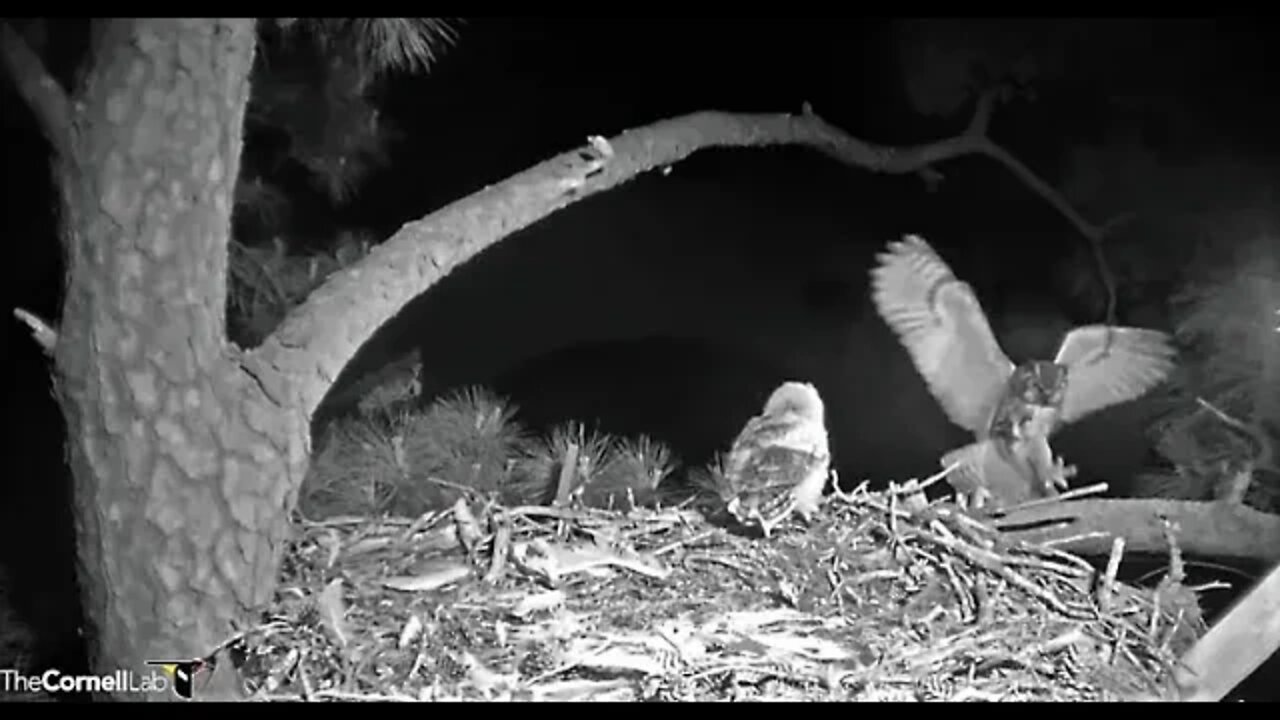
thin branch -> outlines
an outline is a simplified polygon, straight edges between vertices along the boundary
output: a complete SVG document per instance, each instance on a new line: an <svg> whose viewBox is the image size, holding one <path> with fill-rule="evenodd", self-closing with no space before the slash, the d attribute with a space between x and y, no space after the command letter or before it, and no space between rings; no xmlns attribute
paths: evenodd
<svg viewBox="0 0 1280 720"><path fill-rule="evenodd" d="M1247 423L1232 416L1198 395L1196 399L1197 404L1214 415L1218 420L1248 437L1258 448L1250 463L1253 468L1275 472L1279 471L1275 464L1275 450L1272 442L1265 428L1259 422Z"/></svg>
<svg viewBox="0 0 1280 720"><path fill-rule="evenodd" d="M21 308L15 308L13 312L16 318L30 328L34 340L48 356L52 356L57 343L58 333L50 324L32 313Z"/></svg>
<svg viewBox="0 0 1280 720"><path fill-rule="evenodd" d="M881 165L868 167L888 173L921 172L929 182L936 183L940 175L928 172L933 164L967 154L982 154L999 162L1067 219L1088 241L1107 296L1106 323L1114 324L1117 299L1116 281L1105 256L1102 244L1105 238L1134 216L1126 213L1101 225L1095 225L1083 217L1065 197L1011 153L991 140L987 134L992 113L1002 90L995 88L979 95L973 116L963 134L949 139L905 149L879 148L846 135L849 141L838 145L856 144L875 149L880 155ZM860 153L851 152L847 151L832 156L843 162L865 166ZM804 107L804 115L816 118L807 102ZM830 134L844 134L839 129L828 126Z"/></svg>
<svg viewBox="0 0 1280 720"><path fill-rule="evenodd" d="M1004 165L1025 184L1044 199L1069 221L1088 241L1098 267L1099 275L1108 297L1106 315L1107 324L1115 323L1115 308L1117 300L1117 291L1115 279L1106 259L1102 244L1107 234L1133 216L1125 215L1113 219L1102 225L1094 225L1079 214L1062 195L1009 152L984 136L975 138L974 152L986 155Z"/></svg>
<svg viewBox="0 0 1280 720"><path fill-rule="evenodd" d="M70 99L54 77L49 74L38 56L9 24L0 22L0 48L6 71L12 79L17 90L34 113L43 133L59 155L66 155L71 143L72 129Z"/></svg>

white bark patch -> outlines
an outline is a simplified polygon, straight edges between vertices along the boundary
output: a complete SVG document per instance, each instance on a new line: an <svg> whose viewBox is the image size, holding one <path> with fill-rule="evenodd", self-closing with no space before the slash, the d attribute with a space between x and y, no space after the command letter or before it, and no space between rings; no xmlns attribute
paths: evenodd
<svg viewBox="0 0 1280 720"><path fill-rule="evenodd" d="M145 511L146 515L165 537L169 537L185 525L185 513L180 504L173 501L183 492L179 478L172 465L164 456L157 456L152 470Z"/></svg>
<svg viewBox="0 0 1280 720"><path fill-rule="evenodd" d="M221 158L215 155L210 164L207 175L208 181L212 184L220 184L223 178L225 169L222 162Z"/></svg>
<svg viewBox="0 0 1280 720"><path fill-rule="evenodd" d="M101 396L101 404L104 429L108 434L115 434L124 432L129 426L133 418L132 407L122 403L116 384L117 380L106 366L99 366L99 385Z"/></svg>
<svg viewBox="0 0 1280 720"><path fill-rule="evenodd" d="M191 41L177 43L178 61L181 66L190 69L198 69L209 61L205 54L206 50L205 37L192 37L186 33L198 33L202 36L206 34L210 28L208 19L200 21L186 21L179 24L186 25L179 30Z"/></svg>
<svg viewBox="0 0 1280 720"><path fill-rule="evenodd" d="M271 435L277 420L277 415L261 403L254 402L244 404L244 415L247 425L254 431L260 434Z"/></svg>
<svg viewBox="0 0 1280 720"><path fill-rule="evenodd" d="M121 92L113 95L108 99L106 106L106 116L109 123L116 125L123 123L127 116L131 103L126 93Z"/></svg>
<svg viewBox="0 0 1280 720"><path fill-rule="evenodd" d="M140 197L132 183L118 182L120 178L125 176L125 163L120 151L109 153L103 164L98 176L98 185L102 190L101 207L122 226L131 227L137 207L140 202Z"/></svg>
<svg viewBox="0 0 1280 720"><path fill-rule="evenodd" d="M158 405L157 392L154 375L148 371L140 370L126 371L126 381L136 404L145 412L149 413L155 410Z"/></svg>
<svg viewBox="0 0 1280 720"><path fill-rule="evenodd" d="M177 76L175 85L166 95L164 107L166 114L172 117L184 110L186 129L194 129L197 124L190 116L192 108L193 85L189 77L185 73Z"/></svg>
<svg viewBox="0 0 1280 720"><path fill-rule="evenodd" d="M148 437L145 423L139 420L135 420L130 427L130 434L136 439L132 442L124 442L126 467L129 477L136 478L143 477L148 468L147 462L149 458L152 445Z"/></svg>
<svg viewBox="0 0 1280 720"><path fill-rule="evenodd" d="M164 110L164 91L157 87L148 87L146 91L142 93L142 104L145 108L153 110Z"/></svg>
<svg viewBox="0 0 1280 720"><path fill-rule="evenodd" d="M216 566L218 575L233 588L242 587L250 578L243 578L239 571L246 566L246 555L242 552L241 547L237 540L239 533L231 528L224 528L223 532L217 539L214 545L213 559Z"/></svg>
<svg viewBox="0 0 1280 720"><path fill-rule="evenodd" d="M95 465L101 465L104 459L98 456L98 447L94 439L95 435L91 431L81 435L81 448L90 464Z"/></svg>
<svg viewBox="0 0 1280 720"><path fill-rule="evenodd" d="M222 485L223 496L230 504L230 511L235 520L244 527L254 527L255 515L254 506L258 499L250 475L250 469L233 456L224 459Z"/></svg>
<svg viewBox="0 0 1280 720"><path fill-rule="evenodd" d="M126 359L131 359L135 357L138 351L140 343L138 334L132 325L125 325L119 326L116 341L116 345L117 351L120 357Z"/></svg>
<svg viewBox="0 0 1280 720"><path fill-rule="evenodd" d="M164 607L161 611L161 617L182 619L199 617L200 610L193 606L192 600L196 597L184 592L176 592L171 594L166 598ZM188 581L188 585L193 584Z"/></svg>
<svg viewBox="0 0 1280 720"><path fill-rule="evenodd" d="M151 54L156 48L160 47L161 41L156 32L149 26L140 27L135 39L135 43L139 49L145 54ZM141 66L140 62L137 66Z"/></svg>
<svg viewBox="0 0 1280 720"><path fill-rule="evenodd" d="M201 382L198 404L202 407L202 413L214 429L214 434L221 439L226 438L226 434L218 431L225 426L223 409L208 382Z"/></svg>
<svg viewBox="0 0 1280 720"><path fill-rule="evenodd" d="M161 417L156 421L155 426L156 432L160 439L166 443L171 451L177 450L181 455L181 447L186 444L186 436L185 432L181 426L167 417Z"/></svg>
<svg viewBox="0 0 1280 720"><path fill-rule="evenodd" d="M174 250L175 245L167 228L162 223L154 230L149 248L153 257L157 259L163 259L169 256Z"/></svg>
<svg viewBox="0 0 1280 720"><path fill-rule="evenodd" d="M235 533L241 555L245 560L247 566L252 567L260 549L261 545L259 541L260 539L255 528L236 530Z"/></svg>
<svg viewBox="0 0 1280 720"><path fill-rule="evenodd" d="M172 422L164 420L166 431L172 432L174 428L178 428L178 435L184 439L180 442L171 444L167 449L169 455L190 478L197 480L206 480L216 472L218 464L216 450L201 449L202 442L188 442L185 432Z"/></svg>
<svg viewBox="0 0 1280 720"><path fill-rule="evenodd" d="M185 488L184 496L188 521L184 534L198 549L204 550L213 547L215 534L220 524L216 521L217 515L218 500L210 483L200 483L193 487L189 486Z"/></svg>
<svg viewBox="0 0 1280 720"><path fill-rule="evenodd" d="M115 291L118 301L118 307L125 316L131 318L138 318L142 316L146 305L145 296L141 289L144 266L141 253L134 251L128 251L121 254L114 266Z"/></svg>
<svg viewBox="0 0 1280 720"><path fill-rule="evenodd" d="M213 572L213 564L208 551L212 546L214 537L210 536L206 544L198 544L199 551L195 552L189 561L193 564L189 565L188 576L192 585L200 587L207 587Z"/></svg>
<svg viewBox="0 0 1280 720"><path fill-rule="evenodd" d="M269 466L276 457L276 452L269 444L263 443L255 443L251 450L252 455L255 461L261 465L265 466Z"/></svg>
<svg viewBox="0 0 1280 720"><path fill-rule="evenodd" d="M181 314L171 312L164 320L164 324L154 336L155 348L148 356L164 374L165 378L176 385L186 385L196 378L196 368L190 341L191 332L186 321ZM170 406L172 412L181 412L183 405L183 398L175 397L171 399Z"/></svg>
<svg viewBox="0 0 1280 720"><path fill-rule="evenodd" d="M185 573L177 568L184 566L185 563L179 553L173 552L173 546L178 544L176 540L166 544L166 557L157 564L156 571L164 588L170 596L182 593L176 592L186 583Z"/></svg>

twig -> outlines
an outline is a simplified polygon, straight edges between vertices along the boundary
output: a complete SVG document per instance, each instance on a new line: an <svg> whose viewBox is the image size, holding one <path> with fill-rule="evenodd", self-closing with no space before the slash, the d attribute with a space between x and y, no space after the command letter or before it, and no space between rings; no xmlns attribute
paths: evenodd
<svg viewBox="0 0 1280 720"><path fill-rule="evenodd" d="M1102 244L1108 233L1131 218L1131 214L1116 217L1101 225L1094 225L1080 215L1063 196L1011 153L984 136L974 137L973 151L991 158L1004 165L1025 184L1063 215L1088 241L1098 269L1100 279L1107 294L1106 322L1114 325L1117 291L1114 276L1106 259Z"/></svg>
<svg viewBox="0 0 1280 720"><path fill-rule="evenodd" d="M1125 541L1123 537L1116 537L1113 541L1112 548L1105 573L1098 587L1098 603L1100 608L1104 613L1110 610L1114 595L1114 589L1116 578L1124 550Z"/></svg>
<svg viewBox="0 0 1280 720"><path fill-rule="evenodd" d="M459 491L465 495L480 496L482 493L474 487L470 487L465 485L441 479L433 476L426 477L428 482Z"/></svg>
<svg viewBox="0 0 1280 720"><path fill-rule="evenodd" d="M576 473L579 454L579 448L577 443L570 442L567 446L562 462L558 480L557 490L554 503L555 507L562 507L567 504L572 490L571 486Z"/></svg>
<svg viewBox="0 0 1280 720"><path fill-rule="evenodd" d="M716 534L718 530L713 529L699 533L690 537L679 539L650 552L651 555L658 556L668 553L682 546L699 542Z"/></svg>
<svg viewBox="0 0 1280 720"><path fill-rule="evenodd" d="M1271 470L1277 470L1272 466L1275 461L1274 447L1264 428L1259 423L1245 423L1220 409L1202 397L1197 396L1196 401L1201 407L1207 410L1224 423L1248 436L1258 447L1258 451L1252 460L1252 464L1255 469L1265 468Z"/></svg>
<svg viewBox="0 0 1280 720"><path fill-rule="evenodd" d="M1041 498L1010 506L993 514L1000 515L1007 515L1016 510L1024 510L1032 508L1051 505L1081 497L1105 492L1109 487L1107 483L1099 483L1067 491L1052 497Z"/></svg>
<svg viewBox="0 0 1280 720"><path fill-rule="evenodd" d="M59 156L65 156L70 151L74 132L70 99L55 78L50 75L39 57L9 23L0 23L0 45L6 70L19 94L35 114L41 130Z"/></svg>
<svg viewBox="0 0 1280 720"><path fill-rule="evenodd" d="M956 461L942 470L918 483L907 482L902 485L896 485L891 488L891 492L895 495L912 495L923 492L924 490L942 480L962 464L960 461Z"/></svg>
<svg viewBox="0 0 1280 720"><path fill-rule="evenodd" d="M14 316L30 328L34 340L48 356L52 357L57 343L58 333L51 325L32 313L21 308L14 308Z"/></svg>
<svg viewBox="0 0 1280 720"><path fill-rule="evenodd" d="M505 570L506 559L511 543L511 524L505 512L499 510L493 518L493 522L496 526L493 543L493 549L490 567L485 577L485 583L495 583L501 578Z"/></svg>

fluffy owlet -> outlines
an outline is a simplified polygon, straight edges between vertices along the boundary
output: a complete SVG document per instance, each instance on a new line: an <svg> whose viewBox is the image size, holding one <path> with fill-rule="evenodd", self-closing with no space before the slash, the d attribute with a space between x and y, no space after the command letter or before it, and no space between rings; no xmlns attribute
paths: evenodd
<svg viewBox="0 0 1280 720"><path fill-rule="evenodd" d="M724 478L729 495L728 511L743 524L760 526L766 537L793 512L798 512L808 520L816 512L829 474L830 458L824 415L824 404L814 386L808 383L786 382L777 388L766 401L762 414L750 419L739 434L725 459Z"/></svg>
<svg viewBox="0 0 1280 720"><path fill-rule="evenodd" d="M1138 398L1165 379L1174 367L1174 351L1166 333L1146 329L1097 325L1077 327L1066 334L1053 361L1033 360L1015 366L1000 348L971 286L957 279L947 265L921 237L907 236L903 241L890 243L872 274L873 300L879 313L901 341L917 369L951 421L975 434L977 442L944 455L944 467L958 460L962 464L948 479L961 498L980 506L988 498L998 507L1056 494L1074 471L1053 455L1047 439L1055 430L1101 409Z"/></svg>

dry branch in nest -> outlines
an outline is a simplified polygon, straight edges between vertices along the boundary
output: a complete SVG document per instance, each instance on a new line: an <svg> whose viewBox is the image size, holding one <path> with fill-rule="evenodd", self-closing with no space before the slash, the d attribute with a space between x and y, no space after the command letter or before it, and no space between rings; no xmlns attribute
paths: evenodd
<svg viewBox="0 0 1280 720"><path fill-rule="evenodd" d="M475 497L414 519L335 518L303 525L288 555L276 601L232 648L252 697L265 700L422 700L455 699L591 700L814 699L861 700L1100 700L1169 696L1175 659L1203 632L1194 595L1177 585L1151 592L1099 578L1092 565L1064 551L1006 539L995 529L944 504L929 504L917 489L834 494L808 528L795 523L768 540L738 535L685 507L607 511L581 507L501 506Z"/></svg>

